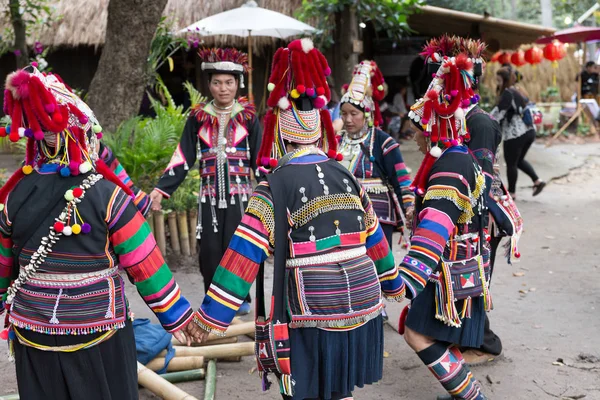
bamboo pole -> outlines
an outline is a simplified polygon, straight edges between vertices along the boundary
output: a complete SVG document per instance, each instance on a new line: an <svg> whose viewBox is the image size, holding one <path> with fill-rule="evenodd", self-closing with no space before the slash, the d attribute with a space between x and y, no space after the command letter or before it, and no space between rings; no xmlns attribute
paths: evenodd
<svg viewBox="0 0 600 400"><path fill-rule="evenodd" d="M201 356L190 354L178 354L176 349L177 356L173 357L169 363L167 367L167 372L171 372L188 370L201 368L204 364L204 358ZM164 367L165 361L166 352L162 352L159 356L150 361L146 366L149 370L158 371Z"/></svg>
<svg viewBox="0 0 600 400"><path fill-rule="evenodd" d="M192 342L192 346L198 347L210 345L217 345L226 344L237 343L239 338L235 337L225 337L227 338L222 338L201 343ZM174 337L171 342L174 346L184 346L184 344L182 344L177 340Z"/></svg>
<svg viewBox="0 0 600 400"><path fill-rule="evenodd" d="M187 212L185 211L177 212L177 218L181 251L184 256L190 256L190 251L189 230Z"/></svg>
<svg viewBox="0 0 600 400"><path fill-rule="evenodd" d="M253 59L252 61L253 56L253 52L252 45L253 40L250 29L248 32L248 61L249 65L248 78L248 97L251 103L254 103L253 84L253 76L252 69Z"/></svg>
<svg viewBox="0 0 600 400"><path fill-rule="evenodd" d="M160 374L159 376L164 379L171 383L176 383L185 382L204 379L205 375L205 370L202 368L198 369Z"/></svg>
<svg viewBox="0 0 600 400"><path fill-rule="evenodd" d="M138 383L149 390L156 395L165 400L199 400L196 398L188 394L176 386L162 378L157 374L138 362L137 364L138 378Z"/></svg>
<svg viewBox="0 0 600 400"><path fill-rule="evenodd" d="M164 215L161 211L153 212L154 225L155 231L155 236L159 249L164 256L166 253L166 243L165 228Z"/></svg>
<svg viewBox="0 0 600 400"><path fill-rule="evenodd" d="M177 358L182 357L203 357L207 359L218 359L226 357L241 356L249 356L254 355L255 342L244 342L240 343L217 345L209 345L201 347L195 347L175 346L176 350ZM165 357L167 350L160 352L159 357Z"/></svg>
<svg viewBox="0 0 600 400"><path fill-rule="evenodd" d="M245 323L240 317L234 317L234 318L231 323L230 328L234 325L239 325ZM253 340L255 339L255 332L253 329L251 332L244 334L248 337Z"/></svg>
<svg viewBox="0 0 600 400"><path fill-rule="evenodd" d="M190 251L191 255L196 255L197 253L196 227L198 222L197 220L198 216L197 210L193 209L189 211L188 219L189 229Z"/></svg>
<svg viewBox="0 0 600 400"><path fill-rule="evenodd" d="M177 223L177 215L175 211L173 211L168 214L168 224L170 233L170 237L171 247L175 254L181 254L181 249L180 245L179 238Z"/></svg>
<svg viewBox="0 0 600 400"><path fill-rule="evenodd" d="M147 223L148 223L153 234L155 234L154 222L154 218L152 213L149 213L147 217Z"/></svg>
<svg viewBox="0 0 600 400"><path fill-rule="evenodd" d="M216 388L216 364L215 360L210 360L207 365L206 376L205 393L204 400L214 400L215 396Z"/></svg>

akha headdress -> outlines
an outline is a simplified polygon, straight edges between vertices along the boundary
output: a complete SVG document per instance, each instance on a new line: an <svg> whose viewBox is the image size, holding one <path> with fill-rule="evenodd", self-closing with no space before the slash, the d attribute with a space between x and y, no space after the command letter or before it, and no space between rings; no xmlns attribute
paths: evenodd
<svg viewBox="0 0 600 400"><path fill-rule="evenodd" d="M206 48L198 51L198 55L203 61L201 65L201 70L211 74L230 74L240 76L240 87L245 88L243 74L249 72L248 55L234 48Z"/></svg>
<svg viewBox="0 0 600 400"><path fill-rule="evenodd" d="M0 137L8 136L11 141L16 142L22 139L27 140L25 158L23 167L17 170L0 190L0 207L5 201L8 194L24 176L32 173L34 169L45 163L51 162L58 165L58 170L62 176L85 174L94 170L122 188L127 194L134 195L97 156L96 149L97 142L102 136L102 129L92 111L62 80L57 74L39 72L34 62L30 67L9 74L6 80L4 95L4 113L10 117L12 123L5 127L0 127ZM50 138L53 143L49 146Z"/></svg>
<svg viewBox="0 0 600 400"><path fill-rule="evenodd" d="M263 140L258 155L258 163L264 167L273 168L277 165L277 160L286 153L285 142L304 144L309 144L321 141L330 158L337 158L337 144L329 112L324 108L330 100L331 94L325 77L330 76L331 71L323 54L315 48L311 39L299 39L292 42L285 48L279 48L274 55L271 74L269 78L268 89L270 93L267 102L269 109L265 115Z"/></svg>
<svg viewBox="0 0 600 400"><path fill-rule="evenodd" d="M418 194L423 194L429 170L437 158L441 156L443 149L461 144L470 139L466 127L465 110L478 102L479 96L473 92L472 87L474 82L473 69L473 60L466 54L460 54L455 57L444 57L424 97L418 100L411 108L409 118L422 127L425 136L430 137L431 147L413 181L412 188Z"/></svg>
<svg viewBox="0 0 600 400"><path fill-rule="evenodd" d="M358 107L364 111L369 126L379 126L383 123L383 119L381 115L379 103L385 96L384 78L376 63L373 61L365 60L356 65L353 71L352 82L348 85L344 85L344 92L341 100L341 104L350 103Z"/></svg>
<svg viewBox="0 0 600 400"><path fill-rule="evenodd" d="M432 39L426 43L420 55L425 58L427 65L429 75L434 75L441 65L445 57L456 57L461 54L465 54L473 63L473 69L472 74L476 77L482 76L483 70L483 53L488 46L483 41L455 36L443 35L441 37Z"/></svg>

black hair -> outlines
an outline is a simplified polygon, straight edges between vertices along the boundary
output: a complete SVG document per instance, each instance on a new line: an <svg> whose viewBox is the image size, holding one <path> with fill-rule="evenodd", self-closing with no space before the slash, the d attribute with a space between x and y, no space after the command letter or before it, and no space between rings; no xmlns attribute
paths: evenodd
<svg viewBox="0 0 600 400"><path fill-rule="evenodd" d="M586 62L585 68L588 68L596 65L594 61L590 61Z"/></svg>

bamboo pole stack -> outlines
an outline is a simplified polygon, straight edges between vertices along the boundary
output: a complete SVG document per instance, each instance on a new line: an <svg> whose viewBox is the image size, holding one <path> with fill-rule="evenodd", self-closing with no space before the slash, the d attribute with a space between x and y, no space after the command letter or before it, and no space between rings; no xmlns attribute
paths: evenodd
<svg viewBox="0 0 600 400"><path fill-rule="evenodd" d="M181 251L179 233L177 223L177 213L173 211L168 214L168 223L170 235L170 241L172 250L176 254L181 254Z"/></svg>

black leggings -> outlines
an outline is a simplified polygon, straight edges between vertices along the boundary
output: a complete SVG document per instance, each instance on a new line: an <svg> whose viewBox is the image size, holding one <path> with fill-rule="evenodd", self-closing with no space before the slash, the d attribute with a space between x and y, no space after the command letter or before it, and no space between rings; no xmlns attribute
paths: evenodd
<svg viewBox="0 0 600 400"><path fill-rule="evenodd" d="M512 194L516 193L516 186L518 174L518 169L520 169L530 177L534 183L539 179L531 164L524 159L530 147L534 141L536 136L535 130L532 129L523 135L517 138L504 141L504 157L507 165L508 191Z"/></svg>

